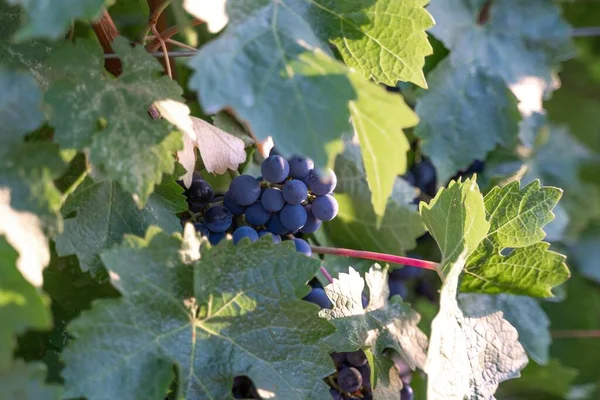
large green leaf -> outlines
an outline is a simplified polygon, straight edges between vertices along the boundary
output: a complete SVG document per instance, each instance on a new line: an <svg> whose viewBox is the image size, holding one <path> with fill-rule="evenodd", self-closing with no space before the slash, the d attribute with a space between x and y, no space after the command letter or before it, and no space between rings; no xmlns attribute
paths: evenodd
<svg viewBox="0 0 600 400"><path fill-rule="evenodd" d="M18 254L7 242L4 237L0 235L0 318L3 322L0 329L0 370L8 368L12 358L16 335L24 333L28 329L50 329L52 319L48 307L48 301L41 293L38 288L33 287L20 273L16 265Z"/></svg>
<svg viewBox="0 0 600 400"><path fill-rule="evenodd" d="M373 85L361 79L351 78L357 89L358 98L350 103L351 118L361 146L367 181L371 195L371 200L378 225L385 214L388 199L392 193L397 176L402 175L406 172L407 161L406 152L410 150L410 145L401 129L416 125L418 121L416 114L409 108L400 96L388 93L385 89Z"/></svg>
<svg viewBox="0 0 600 400"><path fill-rule="evenodd" d="M183 146L180 132L172 132L169 124L162 120L152 120L148 114L148 107L158 100L171 99L180 100L181 88L167 76L157 77L162 70L161 65L141 47L132 48L124 38L117 38L112 46L123 62L123 71L118 80L108 76L103 68L104 62L101 49L90 42L80 42L75 45L66 45L52 53L50 64L54 67L65 71L62 78L53 81L44 99L49 106L50 123L55 129L54 139L64 148L80 149L89 148L91 162L95 165L102 167L109 177L119 182L124 189L136 196L136 201L141 205L145 204L155 185L161 181L163 174L171 174L174 169L174 152Z"/></svg>
<svg viewBox="0 0 600 400"><path fill-rule="evenodd" d="M388 200L386 210L379 227L376 223L377 216L370 203L370 194L358 146L346 142L346 151L336 159L335 171L338 178L338 182L336 190L336 198L339 204L339 213L335 219L324 224L324 228L330 241L334 246L396 254L405 252L412 249L416 246L416 239L425 232L424 227L418 214L411 203L415 196L415 190L403 180L396 179L391 197Z"/></svg>
<svg viewBox="0 0 600 400"><path fill-rule="evenodd" d="M383 269L376 263L365 276L364 280L351 266L348 273L341 273L324 289L334 305L332 309L324 309L319 313L336 326L337 332L326 340L335 351L353 351L360 348L371 351L374 357L374 366L377 380L382 380L385 387L392 381L389 377L389 371L392 363L384 354L386 349L394 349L412 369L423 368L426 356L427 337L417 326L421 317L397 295L388 300L389 294L387 268ZM370 298L367 308L362 307L362 296L365 280L369 289Z"/></svg>
<svg viewBox="0 0 600 400"><path fill-rule="evenodd" d="M415 130L415 135L422 139L421 146L424 152L431 160L436 167L438 184L443 185L460 170L464 170L475 160L484 160L489 152L498 145L507 146L516 141L519 130L518 122L520 118L516 100L499 77L491 76L485 69L463 65L455 67L449 60L443 60L428 76L431 86L430 90L421 92L417 102L416 110L421 121Z"/></svg>
<svg viewBox="0 0 600 400"><path fill-rule="evenodd" d="M45 60L53 46L51 42L45 41L34 40L14 42L12 39L19 27L24 13L17 7L8 7L0 2L0 64L9 67L28 70L45 89L48 85L50 80L50 69Z"/></svg>
<svg viewBox="0 0 600 400"><path fill-rule="evenodd" d="M15 360L8 368L0 370L0 386L2 390L0 393L0 400L61 400L62 388L56 385L49 385L45 383L46 375L46 367L40 363L26 363L21 360Z"/></svg>
<svg viewBox="0 0 600 400"><path fill-rule="evenodd" d="M46 37L52 39L57 39L64 34L73 19L91 19L97 15L104 4L106 0L54 0L51 2L44 0L6 0L9 4L20 5L24 8L27 13L27 24L21 28L17 35L19 39L27 39L37 37Z"/></svg>
<svg viewBox="0 0 600 400"><path fill-rule="evenodd" d="M189 399L229 399L234 376L244 375L250 377L262 396L292 399L327 399L329 395L322 379L334 370L326 346L322 344L324 337L333 332L333 327L317 315L318 307L298 299L309 291L305 284L318 270L320 263L295 251L292 243L274 245L268 237L254 243L244 240L235 246L227 240L215 248L204 250L200 261L193 262L198 256L198 241L189 225L183 241L178 234L170 237L155 228L150 228L145 238L127 236L124 245L102 253L102 260L110 272L111 279L122 295L121 299L99 301L87 312L70 325L70 332L75 336L63 354L67 366L64 372L67 397L85 397L91 400L110 398L145 399L163 399L173 378L173 366L177 368L179 397Z"/></svg>
<svg viewBox="0 0 600 400"><path fill-rule="evenodd" d="M136 204L131 195L124 191L118 183L104 178L96 180L88 177L77 188L74 193L70 195L62 209L62 213L66 217L63 233L56 237L57 252L61 256L75 254L79 259L82 270L89 271L94 275L101 273L103 269L99 254L121 242L125 234L143 235L151 225L155 225L170 233L181 231L181 225L175 213L183 211L188 207L181 193L181 187L174 182L159 185L141 210Z"/></svg>
<svg viewBox="0 0 600 400"><path fill-rule="evenodd" d="M432 400L492 399L499 382L519 376L517 372L527 364L527 357L522 346L518 341L518 332L503 316L501 312L491 309L482 310L478 315L466 315L459 306L457 297L460 276L467 260L487 233L490 225L486 219L483 199L474 180L467 179L463 182L451 182L447 189L441 189L433 200L428 204L421 203L421 213L428 228L442 251L442 269L447 275L441 290L440 309L432 324L432 330L425 370L428 375L427 399Z"/></svg>
<svg viewBox="0 0 600 400"><path fill-rule="evenodd" d="M453 65L474 66L480 67L489 74L500 76L509 84L513 84L528 76L538 77L546 81L548 86L552 86L552 72L557 63L573 55L569 25L561 18L560 7L553 2L545 0L498 0L493 2L456 0L432 0L428 9L436 21L436 25L431 29L431 33L442 41L451 52L450 57ZM486 11L482 10L484 6L489 7Z"/></svg>
<svg viewBox="0 0 600 400"><path fill-rule="evenodd" d="M425 56L432 53L425 31L433 25L433 19L425 9L428 0L373 0L365 1L355 0L342 2L333 0L283 0L282 6L294 12L306 25L311 27L323 42L329 41L336 46L346 64L360 72L365 77L394 87L399 80L412 82L422 87L427 87L422 70ZM234 24L244 19L248 14L277 1L269 0L262 0L250 2L243 0L228 0L227 9L230 18Z"/></svg>
<svg viewBox="0 0 600 400"><path fill-rule="evenodd" d="M535 181L521 189L519 182L512 182L502 188L495 187L485 197L485 206L490 225L490 230L475 252L468 259L460 290L497 294L502 292L516 294L544 297L552 296L551 290L568 279L570 274L563 255L548 250L550 244L540 241L546 236L542 228L554 218L552 210L560 198L562 190L552 187L540 187L539 181Z"/></svg>
<svg viewBox="0 0 600 400"><path fill-rule="evenodd" d="M461 294L459 297L460 308L468 315L482 315L483 313L501 311L508 322L516 328L519 334L519 341L523 346L531 358L538 364L545 364L549 362L549 357L550 345L552 341L550 331L550 321L544 311L536 300L529 297L504 294L495 295L475 294Z"/></svg>

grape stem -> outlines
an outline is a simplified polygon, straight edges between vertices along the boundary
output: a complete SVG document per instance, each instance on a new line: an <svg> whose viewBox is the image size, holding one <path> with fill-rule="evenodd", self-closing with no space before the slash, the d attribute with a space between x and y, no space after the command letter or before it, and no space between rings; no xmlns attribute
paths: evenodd
<svg viewBox="0 0 600 400"><path fill-rule="evenodd" d="M328 281L329 283L333 283L333 279L331 275L329 273L324 266L321 266L320 269L320 271Z"/></svg>
<svg viewBox="0 0 600 400"><path fill-rule="evenodd" d="M439 271L439 264L437 263L413 258L381 253L366 251L341 248L311 246L312 252L319 254L325 254L356 258L372 260L376 261L387 262L431 270L435 271Z"/></svg>
<svg viewBox="0 0 600 400"><path fill-rule="evenodd" d="M600 330L570 330L554 330L551 332L553 338L558 339L581 338L600 338Z"/></svg>

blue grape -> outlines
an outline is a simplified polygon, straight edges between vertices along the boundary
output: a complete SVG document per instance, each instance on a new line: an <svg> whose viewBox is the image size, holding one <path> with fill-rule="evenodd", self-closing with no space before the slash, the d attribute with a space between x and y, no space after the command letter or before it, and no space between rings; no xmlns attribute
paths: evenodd
<svg viewBox="0 0 600 400"><path fill-rule="evenodd" d="M280 236L272 233L266 230L265 230L258 231L258 233L259 238L260 238L266 235L271 235L273 243L276 244L278 244L282 242L282 240Z"/></svg>
<svg viewBox="0 0 600 400"><path fill-rule="evenodd" d="M249 224L254 225L262 225L266 224L270 217L271 213L263 208L261 202L257 202L246 208L245 215L246 220Z"/></svg>
<svg viewBox="0 0 600 400"><path fill-rule="evenodd" d="M408 280L415 279L422 277L425 271L421 268L409 266L405 266L405 267L393 269L390 273L390 279L404 280Z"/></svg>
<svg viewBox="0 0 600 400"><path fill-rule="evenodd" d="M267 226L267 230L274 234L279 235L284 235L290 232L290 230L288 229L282 224L279 213L275 213L271 215L271 217L267 223L266 228Z"/></svg>
<svg viewBox="0 0 600 400"><path fill-rule="evenodd" d="M404 282L400 280L392 279L388 280L388 284L390 291L390 297L396 295L400 295L405 300L408 294L408 289Z"/></svg>
<svg viewBox="0 0 600 400"><path fill-rule="evenodd" d="M292 178L299 179L305 179L310 173L314 168L314 162L308 158L304 158L297 155L293 155L289 160L289 164L290 170L289 174Z"/></svg>
<svg viewBox="0 0 600 400"><path fill-rule="evenodd" d="M321 226L322 222L314 217L311 210L312 206L309 204L305 206L304 207L307 213L307 221L304 226L300 229L300 232L308 234L316 232L319 228Z"/></svg>
<svg viewBox="0 0 600 400"><path fill-rule="evenodd" d="M277 212L281 210L285 204L283 197L282 190L275 188L268 188L263 192L261 199L261 203L265 210L272 212Z"/></svg>
<svg viewBox="0 0 600 400"><path fill-rule="evenodd" d="M258 240L258 233L252 228L248 226L244 226L237 228L233 233L233 240L234 244L237 244L241 239L246 237L250 239L251 242Z"/></svg>
<svg viewBox="0 0 600 400"><path fill-rule="evenodd" d="M189 199L186 201L188 202L189 210L193 213L197 213L201 212L206 208L207 204L205 203L197 203L193 202Z"/></svg>
<svg viewBox="0 0 600 400"><path fill-rule="evenodd" d="M312 255L312 251L310 246L305 240L297 238L293 238L296 250L297 251L306 255L310 257Z"/></svg>
<svg viewBox="0 0 600 400"><path fill-rule="evenodd" d="M313 288L308 295L303 298L303 300L310 302L317 305L322 308L329 309L332 307L331 301L327 296L323 288Z"/></svg>
<svg viewBox="0 0 600 400"><path fill-rule="evenodd" d="M191 202L198 204L207 204L211 202L214 196L213 190L209 183L203 179L199 178L193 180L189 189L188 190L188 196Z"/></svg>
<svg viewBox="0 0 600 400"><path fill-rule="evenodd" d="M317 170L313 170L305 180L308 187L315 195L322 196L329 194L334 191L337 184L337 178L335 173L331 169L327 169L327 170L319 172Z"/></svg>
<svg viewBox="0 0 600 400"><path fill-rule="evenodd" d="M202 236L204 236L208 237L210 234L210 232L206 225L202 223L196 223L195 222L194 227L198 233Z"/></svg>
<svg viewBox="0 0 600 400"><path fill-rule="evenodd" d="M338 372L337 377L337 381L338 385L343 391L352 393L358 390L362 385L362 376L360 372L356 368L352 367L345 368L341 368Z"/></svg>
<svg viewBox="0 0 600 400"><path fill-rule="evenodd" d="M308 189L304 182L299 180L293 179L285 183L283 190L283 198L287 203L297 205L302 203L307 198L308 194Z"/></svg>
<svg viewBox="0 0 600 400"><path fill-rule="evenodd" d="M293 232L299 229L304 226L307 220L307 213L302 205L296 205L288 204L284 206L279 215L281 223L284 227Z"/></svg>
<svg viewBox="0 0 600 400"><path fill-rule="evenodd" d="M364 351L359 349L359 350L352 352L350 352L346 353L346 358L349 364L350 364L355 367L359 367L363 366L368 363L367 362L367 358L364 352Z"/></svg>
<svg viewBox="0 0 600 400"><path fill-rule="evenodd" d="M340 352L334 352L330 354L330 356L334 362L334 363L336 366L337 367L346 362L346 353Z"/></svg>
<svg viewBox="0 0 600 400"><path fill-rule="evenodd" d="M230 211L225 207L221 205L217 205L210 208L205 212L204 217L204 222L205 224L211 232L223 232L230 228L232 221L233 217Z"/></svg>
<svg viewBox="0 0 600 400"><path fill-rule="evenodd" d="M233 197L230 191L229 191L224 195L223 204L233 215L239 215L244 214L246 207L238 204L233 198Z"/></svg>
<svg viewBox="0 0 600 400"><path fill-rule="evenodd" d="M337 215L339 208L337 200L333 196L329 195L319 196L311 203L311 211L314 217L322 221L330 221Z"/></svg>
<svg viewBox="0 0 600 400"><path fill-rule="evenodd" d="M414 396L414 393L412 387L406 384L405 383L400 393L401 397L401 400L413 400Z"/></svg>
<svg viewBox="0 0 600 400"><path fill-rule="evenodd" d="M279 183L285 180L289 174L290 168L288 161L284 158L278 155L271 155L262 162L261 167L261 172L263 177L267 182L274 183Z"/></svg>
<svg viewBox="0 0 600 400"><path fill-rule="evenodd" d="M231 195L237 204L244 206L250 205L257 201L261 193L260 182L250 175L239 175L231 182L230 189Z"/></svg>
<svg viewBox="0 0 600 400"><path fill-rule="evenodd" d="M363 293L361 297L361 300L363 308L367 308L369 303L369 300L367 296Z"/></svg>
<svg viewBox="0 0 600 400"><path fill-rule="evenodd" d="M216 245L217 244L226 236L226 232L211 232L209 236L209 241L212 245Z"/></svg>

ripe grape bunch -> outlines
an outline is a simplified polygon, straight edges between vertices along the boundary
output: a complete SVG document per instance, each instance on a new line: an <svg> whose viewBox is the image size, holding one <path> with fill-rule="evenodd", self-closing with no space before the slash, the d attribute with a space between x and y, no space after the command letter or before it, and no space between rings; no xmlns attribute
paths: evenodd
<svg viewBox="0 0 600 400"><path fill-rule="evenodd" d="M298 156L292 156L289 160L279 155L271 155L261 163L262 176L257 178L249 175L236 176L231 183L228 191L221 196L216 196L210 184L199 176L195 176L190 187L186 192L190 209L194 213L195 227L200 234L207 237L212 245L217 244L231 232L234 244L245 238L254 241L265 235L270 234L274 243L278 243L286 239L294 240L296 250L308 256L312 255L309 244L298 235L315 233L324 221L331 221L338 214L338 204L332 193L336 186L337 180L335 173L330 170L320 171L314 168L312 160Z"/></svg>

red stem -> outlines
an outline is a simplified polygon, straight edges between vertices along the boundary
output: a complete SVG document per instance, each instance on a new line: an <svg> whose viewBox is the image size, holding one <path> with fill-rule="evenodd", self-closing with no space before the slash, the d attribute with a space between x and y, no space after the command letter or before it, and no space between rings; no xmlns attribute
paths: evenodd
<svg viewBox="0 0 600 400"><path fill-rule="evenodd" d="M322 266L320 267L320 271L330 283L333 283L333 279L332 277L325 268L326 267Z"/></svg>
<svg viewBox="0 0 600 400"><path fill-rule="evenodd" d="M436 271L439 269L439 264L433 262L412 258L393 255L389 254L366 251L339 248L323 247L311 246L313 253L322 254L327 254L348 257L367 259L377 261L394 263Z"/></svg>
<svg viewBox="0 0 600 400"><path fill-rule="evenodd" d="M578 338L600 338L600 330L552 330L552 337L559 339Z"/></svg>

